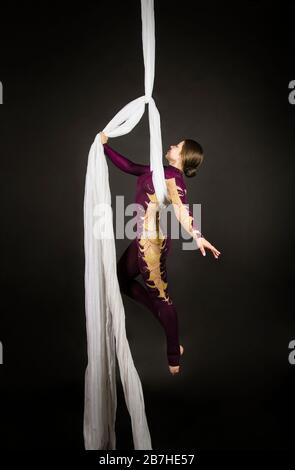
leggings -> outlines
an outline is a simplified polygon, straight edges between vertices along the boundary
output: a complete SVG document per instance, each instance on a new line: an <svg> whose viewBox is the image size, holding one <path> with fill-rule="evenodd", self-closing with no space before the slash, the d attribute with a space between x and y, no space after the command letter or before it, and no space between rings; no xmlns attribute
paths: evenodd
<svg viewBox="0 0 295 470"><path fill-rule="evenodd" d="M166 264L166 258L170 248L171 239L165 238L162 246L159 252L159 256L152 256L153 265L147 261L147 257L143 255L143 251L137 237L129 245L121 257L117 264L117 274L121 292L147 307L157 319L164 329L166 335L167 353L168 364L172 366L179 366L180 356L179 333L178 315L174 305L168 292L168 288ZM144 283L144 287L140 282L135 279L140 273Z"/></svg>

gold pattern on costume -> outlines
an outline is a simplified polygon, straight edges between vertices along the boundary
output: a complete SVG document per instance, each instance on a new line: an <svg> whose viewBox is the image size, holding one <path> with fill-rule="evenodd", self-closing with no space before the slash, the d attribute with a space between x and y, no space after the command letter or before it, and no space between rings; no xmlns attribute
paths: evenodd
<svg viewBox="0 0 295 470"><path fill-rule="evenodd" d="M143 235L139 240L139 249L149 272L149 277L147 281L154 284L149 288L158 289L159 293L158 297L164 300L170 305L172 302L168 295L166 295L165 291L168 285L162 278L163 273L160 268L160 261L161 255L166 243L166 239L160 228L159 221L159 206L155 192L151 194L147 193L149 199L144 217L140 217L143 221Z"/></svg>

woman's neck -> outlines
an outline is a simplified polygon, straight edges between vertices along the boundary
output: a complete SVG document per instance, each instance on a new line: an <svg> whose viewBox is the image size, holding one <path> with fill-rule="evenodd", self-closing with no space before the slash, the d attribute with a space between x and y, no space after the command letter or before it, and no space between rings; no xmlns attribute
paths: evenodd
<svg viewBox="0 0 295 470"><path fill-rule="evenodd" d="M174 168L183 174L183 171L181 167L176 164L169 163L169 166Z"/></svg>

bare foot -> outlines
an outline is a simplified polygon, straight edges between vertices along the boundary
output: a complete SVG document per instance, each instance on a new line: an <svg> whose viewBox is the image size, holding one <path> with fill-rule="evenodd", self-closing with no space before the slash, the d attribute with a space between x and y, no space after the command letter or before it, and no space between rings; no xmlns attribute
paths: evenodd
<svg viewBox="0 0 295 470"><path fill-rule="evenodd" d="M171 374L174 375L179 373L180 366L170 366L169 364L169 369Z"/></svg>
<svg viewBox="0 0 295 470"><path fill-rule="evenodd" d="M170 366L169 364L169 369L172 375L174 375L178 373L179 373L180 367L181 366ZM180 354L182 355L184 351L184 349L182 345L180 345Z"/></svg>

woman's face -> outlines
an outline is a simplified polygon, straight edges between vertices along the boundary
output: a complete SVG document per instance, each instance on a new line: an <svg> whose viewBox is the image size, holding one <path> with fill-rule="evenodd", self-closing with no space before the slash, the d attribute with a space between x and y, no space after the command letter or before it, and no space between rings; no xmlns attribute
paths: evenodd
<svg viewBox="0 0 295 470"><path fill-rule="evenodd" d="M184 141L182 141L175 145L171 145L165 156L168 161L171 165L172 162L173 164L181 162L182 158L180 154L181 151L184 143Z"/></svg>

